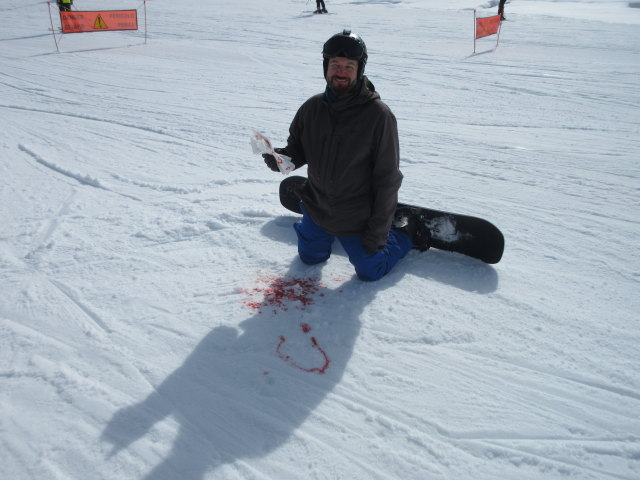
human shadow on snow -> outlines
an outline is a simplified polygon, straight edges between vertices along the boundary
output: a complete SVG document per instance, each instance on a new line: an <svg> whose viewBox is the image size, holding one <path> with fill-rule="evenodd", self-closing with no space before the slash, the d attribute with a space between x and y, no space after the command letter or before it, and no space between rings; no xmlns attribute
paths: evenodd
<svg viewBox="0 0 640 480"><path fill-rule="evenodd" d="M111 457L150 433L155 424L170 416L178 423L178 431L171 450L143 479L148 480L201 480L208 471L230 464L237 464L244 459L264 456L284 444L340 381L353 351L361 326L360 317L364 309L380 291L393 285L395 279L387 279L383 282L365 283L354 277L332 289L318 281L309 297L313 303L306 305L294 300L285 308L266 307L240 324L240 330L227 326L216 327L204 337L180 367L173 372L142 401L117 411L107 424L101 438L113 445ZM309 271L321 275L321 267L308 268L296 259L282 278L308 277ZM262 298L253 297L252 301L260 302L269 299L268 293Z"/></svg>
<svg viewBox="0 0 640 480"><path fill-rule="evenodd" d="M456 287L462 290L483 294L491 293L497 290L499 280L497 272L492 266L479 260L456 253L431 249L426 252L421 252L413 250L395 266L393 272L409 273L420 277ZM265 223L262 228L262 233L270 239L290 244L295 252L297 247L295 234L291 225L301 217L289 215L279 217ZM334 255L346 255L337 241L334 245Z"/></svg>

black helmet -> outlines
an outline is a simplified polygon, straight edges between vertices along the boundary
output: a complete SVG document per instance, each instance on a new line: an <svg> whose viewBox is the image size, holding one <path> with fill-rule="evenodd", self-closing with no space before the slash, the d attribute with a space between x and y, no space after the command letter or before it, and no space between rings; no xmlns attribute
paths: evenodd
<svg viewBox="0 0 640 480"><path fill-rule="evenodd" d="M324 43L322 54L324 59L323 63L324 75L326 75L328 64L328 59L336 57L345 57L359 62L358 75L358 81L362 78L368 57L366 45L361 37L347 29L342 32L336 34Z"/></svg>

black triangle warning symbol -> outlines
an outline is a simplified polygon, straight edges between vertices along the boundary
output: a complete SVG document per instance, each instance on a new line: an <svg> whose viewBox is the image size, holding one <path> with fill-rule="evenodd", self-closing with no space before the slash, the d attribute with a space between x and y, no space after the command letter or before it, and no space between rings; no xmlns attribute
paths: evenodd
<svg viewBox="0 0 640 480"><path fill-rule="evenodd" d="M100 14L99 14L96 19L93 26L94 29L108 29L108 27L104 21Z"/></svg>

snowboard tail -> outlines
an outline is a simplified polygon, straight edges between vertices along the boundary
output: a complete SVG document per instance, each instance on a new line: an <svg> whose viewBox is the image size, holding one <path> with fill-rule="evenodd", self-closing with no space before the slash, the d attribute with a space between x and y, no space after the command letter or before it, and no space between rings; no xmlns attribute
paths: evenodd
<svg viewBox="0 0 640 480"><path fill-rule="evenodd" d="M398 203L395 214L396 219L414 216L429 230L430 238L429 246L436 249L455 252L479 259L486 263L493 264L498 263L503 255L504 247L504 236L496 226L486 220L476 217L435 210L407 204ZM301 215L300 200L297 190L303 186L306 178L292 175L281 182L279 191L281 204L287 209Z"/></svg>

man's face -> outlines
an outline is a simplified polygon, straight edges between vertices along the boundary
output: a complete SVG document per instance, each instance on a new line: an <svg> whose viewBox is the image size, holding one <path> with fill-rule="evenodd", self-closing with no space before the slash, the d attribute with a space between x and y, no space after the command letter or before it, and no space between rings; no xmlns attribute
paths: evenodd
<svg viewBox="0 0 640 480"><path fill-rule="evenodd" d="M335 95L339 98L349 95L356 82L358 70L358 61L342 57L337 57L329 59L326 77L329 86Z"/></svg>

